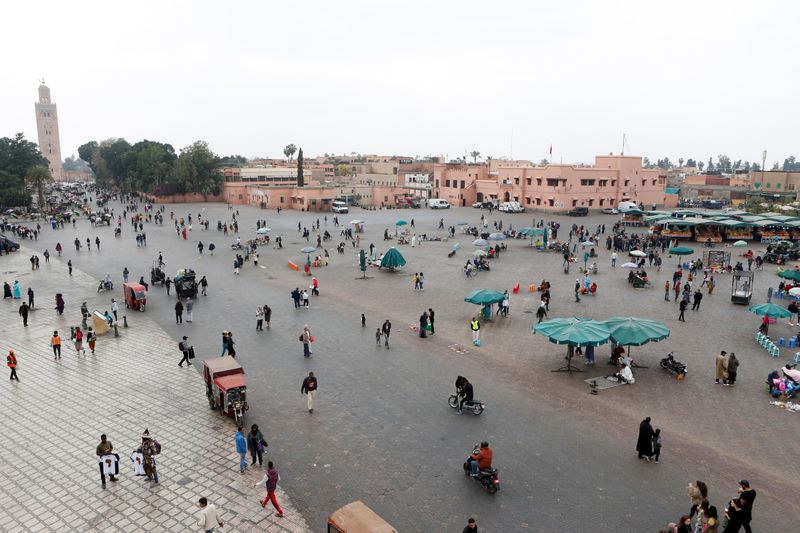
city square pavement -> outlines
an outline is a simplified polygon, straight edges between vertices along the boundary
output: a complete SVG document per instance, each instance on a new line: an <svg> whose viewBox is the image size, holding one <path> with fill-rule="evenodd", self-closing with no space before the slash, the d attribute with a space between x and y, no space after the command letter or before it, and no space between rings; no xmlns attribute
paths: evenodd
<svg viewBox="0 0 800 533"><path fill-rule="evenodd" d="M252 486L263 476L263 468L239 474L233 423L208 409L202 377L190 369L176 367L180 355L174 343L148 314L120 309L127 316L129 327L98 336L95 354L78 355L69 340L70 327L81 325L80 303L86 300L91 310L107 311L110 293L96 294L96 280L76 268L70 278L65 263L56 260L32 273L29 267L30 250L23 248L20 252L0 258L4 280L19 280L25 292L29 286L35 288L35 308L25 329L17 311L21 300L3 301L0 319L4 351L13 348L19 360L19 383L5 382L0 393L6 413L0 440L0 532L84 531L196 531L196 502L201 495L217 506L228 531L306 532L311 530L279 486L277 495L286 516L278 519L271 508L263 510L257 501L265 495L265 488ZM145 427L163 446L157 459L160 483L154 484L133 475L130 455L140 444ZM104 432L120 456L119 480L102 489L95 448ZM56 363L49 345L52 332L57 329L62 337L62 359ZM56 292L63 293L67 311L58 318L53 301Z"/></svg>
<svg viewBox="0 0 800 533"><path fill-rule="evenodd" d="M394 233L397 218L415 222L413 233L446 236L437 224L477 223L483 211L473 209L352 211L339 220L365 219L361 248L373 242L382 253L391 244L399 248L409 262L399 273L370 269L361 280L356 249L348 242L343 255L336 252L340 231L322 214L238 207L241 240L253 238L256 219L266 219L272 237L283 236L283 250L260 246L259 268L248 262L239 276L233 275L233 235L216 231L216 221L229 222L234 211L221 204L167 205L164 227L145 224L148 246L137 248L130 225L124 224L122 238L114 239L112 227L94 228L85 220L59 231L45 228L37 243L24 242L40 252L61 241L65 256L51 261L67 284L63 263L68 260L97 279L110 272L117 283L126 265L133 281L148 273L161 250L169 273L188 266L209 279L208 296L197 298L193 324L174 324L174 298L161 287L150 287L146 319L155 321L174 342L188 333L200 358L219 356L221 330L233 330L238 356L247 372L250 409L244 422L260 424L282 473L282 486L314 532L323 530L326 517L340 506L360 498L401 531L458 531L472 515L484 531L655 531L689 511L686 482L700 478L709 484L711 503L722 509L743 477L759 492L753 523L756 530L773 530L800 510L793 495L800 487L795 457L798 415L770 405L763 383L767 373L791 359L793 352L784 348L779 359L772 358L753 340L760 318L730 302L730 276L717 275L717 289L681 324L676 303L663 301L663 287L678 259L665 257L661 273L648 268L653 286L635 291L626 281L627 270L610 268L609 252L599 245L598 294L573 302L577 265L564 276L559 254L534 251L527 240L505 240L509 249L491 262L492 269L467 280L461 269L473 250L472 237L459 233L447 242L426 242L414 248L382 240L385 228ZM564 349L531 332L539 297L525 288L546 278L553 284L549 318L579 316L600 319L623 315L663 320L673 332L667 340L631 349L638 362L650 368L635 369L636 383L591 395L584 380L610 373L607 347L598 348L595 368L576 362L587 373L552 373L564 363ZM327 244L331 265L314 269L322 292L307 309L294 310L289 291L309 286L309 280L285 265L306 260L300 249L309 244L297 231L297 223L309 227L318 218L334 237ZM510 314L482 326L482 347L472 347L468 322L478 309L462 300L474 288L509 290L518 281L524 289L511 297ZM502 485L493 496L464 476L461 465L472 445L486 438L493 447ZM446 403L457 375L467 376L488 408L482 416L457 415ZM617 217L601 215L574 219L530 213L511 215L495 212L488 219L521 228L541 218L559 220L563 238L570 224L605 225L607 235ZM639 422L648 415L662 432L664 444L660 465L637 460L635 446ZM714 386L714 357L722 349L736 353L741 362L737 387ZM195 225L186 242L176 235L168 213L203 215L212 221L208 232ZM669 350L690 366L687 379L680 383L658 368L658 361ZM320 379L314 414L307 413L299 385L310 370ZM420 340L412 327L427 308L436 310L436 335ZM767 287L778 285L773 266L756 273L754 302L765 302ZM272 329L255 332L255 308L266 303L273 309ZM157 376L165 384L193 374L170 361ZM313 358L304 360L298 336L306 323L315 337ZM391 349L376 346L374 332L386 318L392 322ZM100 236L101 250L74 252L73 239ZM173 405L154 405L151 417L183 418ZM773 336L787 337L794 331L784 321L771 327ZM412 274L424 271L425 291L413 291ZM101 430L77 426L88 446ZM131 425L131 439L142 424L138 415ZM201 378L196 375L196 396L202 398ZM454 258L446 257L456 242L461 246ZM207 246L203 256L198 255L198 240ZM217 246L213 257L206 250L212 241ZM367 328L360 327L361 312L367 316ZM24 359L19 373L25 385ZM86 484L95 473L86 470Z"/></svg>

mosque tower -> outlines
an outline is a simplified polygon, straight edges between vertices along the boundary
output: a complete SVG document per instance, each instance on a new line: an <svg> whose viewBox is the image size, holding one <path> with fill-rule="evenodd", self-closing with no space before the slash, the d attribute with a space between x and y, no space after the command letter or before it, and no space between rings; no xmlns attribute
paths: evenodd
<svg viewBox="0 0 800 533"><path fill-rule="evenodd" d="M50 89L44 83L43 79L38 89L39 101L35 105L39 148L42 154L49 162L49 167L51 174L56 181L63 180L63 170L60 146L60 142L57 111L57 105L51 102Z"/></svg>

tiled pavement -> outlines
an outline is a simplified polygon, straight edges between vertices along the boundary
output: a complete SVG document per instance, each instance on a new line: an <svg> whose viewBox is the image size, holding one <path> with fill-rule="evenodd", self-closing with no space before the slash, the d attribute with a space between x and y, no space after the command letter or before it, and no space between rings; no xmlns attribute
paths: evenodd
<svg viewBox="0 0 800 533"><path fill-rule="evenodd" d="M98 338L96 355L78 356L68 340L70 327L80 323L80 303L86 298L91 309L107 309L111 293L96 294L96 280L75 269L70 279L64 265L54 261L31 273L28 249L15 254L0 258L1 280L19 279L24 293L29 285L35 287L37 307L25 329L18 314L19 300L0 302L0 345L4 362L8 347L16 350L20 383L0 379L0 399L4 409L0 448L0 531L16 532L65 531L196 531L196 500L202 495L219 508L227 531L305 532L309 528L279 487L277 495L286 517L276 518L271 507L263 510L258 501L265 489L252 487L263 471L238 472L238 458L233 445L234 424L208 408L201 379L194 370L176 368L180 354L173 342L146 313L127 312L129 326L116 339L112 331ZM128 456L141 442L140 435L146 427L163 446L159 461L160 484L156 485L134 476ZM120 456L120 480L101 489L95 449L101 433L106 433ZM62 334L62 361L54 362L48 339L55 328ZM64 293L66 312L58 318L52 304L56 292ZM280 469L280 457L270 457Z"/></svg>

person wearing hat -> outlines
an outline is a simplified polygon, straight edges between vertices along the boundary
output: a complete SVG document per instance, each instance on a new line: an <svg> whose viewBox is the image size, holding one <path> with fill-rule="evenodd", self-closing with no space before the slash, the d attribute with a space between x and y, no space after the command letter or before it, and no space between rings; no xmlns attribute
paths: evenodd
<svg viewBox="0 0 800 533"><path fill-rule="evenodd" d="M160 444L152 438L147 427L142 435L141 452L143 456L144 468L147 481L153 480L155 483L159 483L159 481L155 456L160 453Z"/></svg>
<svg viewBox="0 0 800 533"><path fill-rule="evenodd" d="M17 361L14 350L10 348L7 358L7 366L11 369L10 376L10 380L15 380L19 382L16 371Z"/></svg>

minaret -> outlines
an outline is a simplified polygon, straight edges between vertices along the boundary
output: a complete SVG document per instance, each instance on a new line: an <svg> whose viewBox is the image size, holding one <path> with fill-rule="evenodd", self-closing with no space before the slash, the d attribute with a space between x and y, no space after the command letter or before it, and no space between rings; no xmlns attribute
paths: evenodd
<svg viewBox="0 0 800 533"><path fill-rule="evenodd" d="M57 105L51 102L50 89L44 83L43 79L38 89L39 98L39 102L35 104L38 135L39 148L43 156L48 159L50 172L54 179L58 181L63 179L63 171L60 147L60 141L58 124Z"/></svg>

